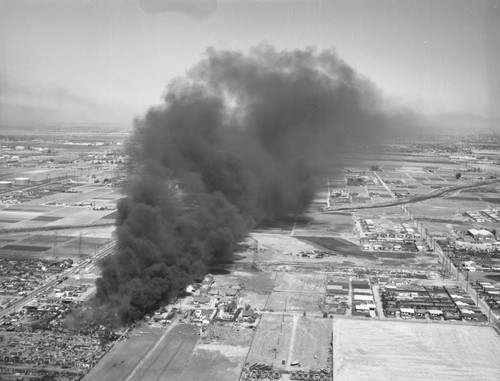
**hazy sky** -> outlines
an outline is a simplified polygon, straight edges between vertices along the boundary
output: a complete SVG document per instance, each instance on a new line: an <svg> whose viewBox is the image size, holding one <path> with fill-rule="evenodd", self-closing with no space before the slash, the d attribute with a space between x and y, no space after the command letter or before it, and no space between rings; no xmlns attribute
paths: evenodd
<svg viewBox="0 0 500 381"><path fill-rule="evenodd" d="M173 78L181 75L201 58L207 47L244 50L263 41L287 49L315 46L319 49L334 48L340 57L376 84L389 99L427 114L461 112L486 117L500 117L500 79L500 1L418 0L288 0L162 0L0 0L0 122L98 122L130 124L134 116L143 114L149 106L159 103L166 85Z"/></svg>

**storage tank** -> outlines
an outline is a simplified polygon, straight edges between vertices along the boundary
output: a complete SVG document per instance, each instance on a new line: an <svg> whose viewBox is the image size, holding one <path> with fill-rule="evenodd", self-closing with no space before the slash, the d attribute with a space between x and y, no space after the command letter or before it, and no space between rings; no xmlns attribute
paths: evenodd
<svg viewBox="0 0 500 381"><path fill-rule="evenodd" d="M15 178L14 181L15 185L19 186L23 186L31 184L30 183L30 179L25 177L18 177L20 178Z"/></svg>
<svg viewBox="0 0 500 381"><path fill-rule="evenodd" d="M0 181L0 189L8 189L12 187L12 181Z"/></svg>

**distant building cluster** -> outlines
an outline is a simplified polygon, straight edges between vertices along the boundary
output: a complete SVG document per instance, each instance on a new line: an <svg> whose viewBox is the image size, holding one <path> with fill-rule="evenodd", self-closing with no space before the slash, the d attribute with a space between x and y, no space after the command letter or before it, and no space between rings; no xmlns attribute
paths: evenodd
<svg viewBox="0 0 500 381"><path fill-rule="evenodd" d="M459 288L443 286L395 285L384 284L380 288L380 296L386 317L400 317L406 319L416 318L417 319L423 319L428 318L434 320L467 320L479 322L486 322L487 318L481 311L480 307L475 303L465 291Z"/></svg>
<svg viewBox="0 0 500 381"><path fill-rule="evenodd" d="M388 251L411 252L416 252L420 250L417 246L417 244L421 237L420 233L416 232L414 228L408 223L402 223L400 230L390 229L377 228L372 219L360 219L357 225L360 238L360 243L362 250L369 251ZM422 244L418 245L423 248Z"/></svg>
<svg viewBox="0 0 500 381"><path fill-rule="evenodd" d="M349 283L349 279L336 278L328 281L326 288L325 299L325 304L324 309L326 313L340 314L344 315L349 304L349 291L350 287Z"/></svg>
<svg viewBox="0 0 500 381"><path fill-rule="evenodd" d="M357 280L352 280L351 284L352 288L352 313L354 316L359 315L373 318L377 316L376 306L370 282L368 279L361 279Z"/></svg>

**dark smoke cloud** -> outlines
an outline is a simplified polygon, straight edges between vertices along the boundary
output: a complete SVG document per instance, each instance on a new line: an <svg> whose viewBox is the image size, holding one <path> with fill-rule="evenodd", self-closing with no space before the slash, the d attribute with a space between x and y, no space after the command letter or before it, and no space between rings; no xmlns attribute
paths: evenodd
<svg viewBox="0 0 500 381"><path fill-rule="evenodd" d="M180 292L193 278L203 275L214 261L230 258L235 246L256 223L302 212L312 199L316 186L314 179L319 168L317 163L333 160L352 143L367 143L380 136L391 120L381 110L380 98L372 85L361 77L332 51L301 50L279 51L265 44L252 49L247 53L209 49L204 59L188 72L188 76L173 81L167 88L163 105L151 108L144 117L136 121L130 153L132 182L118 206L117 230L119 245L118 253L102 262L102 276L97 283L97 300L118 313L123 321L133 320L153 310Z"/></svg>

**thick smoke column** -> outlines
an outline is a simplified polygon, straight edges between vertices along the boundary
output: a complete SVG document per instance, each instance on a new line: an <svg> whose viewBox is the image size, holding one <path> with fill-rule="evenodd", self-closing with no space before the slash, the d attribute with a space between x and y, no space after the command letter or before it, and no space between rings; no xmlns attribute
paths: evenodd
<svg viewBox="0 0 500 381"><path fill-rule="evenodd" d="M229 258L235 246L256 223L303 211L310 202L315 190L314 178L320 161L333 158L348 142L366 142L381 132L388 121L379 110L379 99L370 83L359 76L331 51L318 52L313 49L289 51L278 51L268 46L259 46L246 53L208 49L205 58L192 69L185 78L177 79L168 86L163 105L151 108L143 118L136 121L132 143L130 176L132 181L118 207L117 228L119 247L117 254L102 262L102 276L98 281L97 301L117 312L122 321L131 321L154 309L178 293L195 277L202 275L213 261Z"/></svg>

